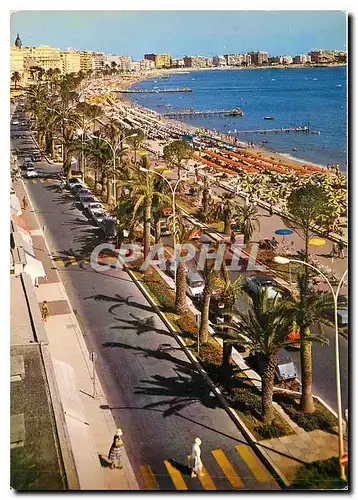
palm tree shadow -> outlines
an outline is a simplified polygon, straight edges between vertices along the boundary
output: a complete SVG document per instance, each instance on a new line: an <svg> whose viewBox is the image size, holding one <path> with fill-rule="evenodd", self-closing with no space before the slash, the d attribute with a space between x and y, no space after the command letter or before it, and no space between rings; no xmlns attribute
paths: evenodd
<svg viewBox="0 0 358 500"><path fill-rule="evenodd" d="M155 401L144 406L147 410L162 406L169 407L163 410L163 418L168 417L189 406L200 403L208 408L215 409L222 406L221 405L215 395L207 385L201 376L191 366L187 367L183 367L176 363L176 367L173 368L177 375L170 377L166 377L159 375L153 375L151 380L142 380L142 386L135 388L134 394L143 394L156 397L161 396L166 397L161 401Z"/></svg>
<svg viewBox="0 0 358 500"><path fill-rule="evenodd" d="M109 296L102 294L98 294L90 296L84 298L84 300L90 299L94 299L95 301L116 302L116 303L109 307L108 311L114 315L115 313L115 309L123 305L132 306L139 309L153 313L153 309L151 306L139 303L139 302L129 300L133 297L130 295L126 297L116 294L113 296Z"/></svg>
<svg viewBox="0 0 358 500"><path fill-rule="evenodd" d="M131 326L122 326L124 325L114 326L110 327L110 329L128 330L135 330L138 336L144 333L153 332L167 336L171 336L170 331L159 328L155 326L157 315L153 314L154 315L146 318L141 318L133 320L128 320L121 318L115 318L115 320L119 321L126 324Z"/></svg>
<svg viewBox="0 0 358 500"><path fill-rule="evenodd" d="M162 344L156 349L145 348L137 345L134 346L114 341L101 343L103 347L122 348L122 349L136 351L141 354L146 358L152 357L156 359L172 362L177 364L186 368L190 366L190 362L173 357L168 351L181 351L181 347L175 348L177 347L170 346L170 344Z"/></svg>

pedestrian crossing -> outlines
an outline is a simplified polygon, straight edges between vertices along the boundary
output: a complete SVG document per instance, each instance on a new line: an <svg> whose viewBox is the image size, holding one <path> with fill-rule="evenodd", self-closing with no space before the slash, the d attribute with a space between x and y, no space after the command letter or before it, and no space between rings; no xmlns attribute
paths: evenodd
<svg viewBox="0 0 358 500"><path fill-rule="evenodd" d="M61 269L71 267L76 267L90 266L90 256L72 255L61 256L53 255L52 257L55 267ZM103 256L99 255L97 259L98 264L109 265L113 267L116 267L117 257L113 256Z"/></svg>
<svg viewBox="0 0 358 500"><path fill-rule="evenodd" d="M45 183L50 183L59 182L59 180L55 178L35 178L33 179L28 179L28 182L32 184Z"/></svg>
<svg viewBox="0 0 358 500"><path fill-rule="evenodd" d="M210 474L207 467L203 463L202 474L194 478L190 477L191 469L186 465L179 464L173 460L164 460L164 464L167 474L166 479L170 478L174 490L182 491L193 489L200 489L208 491L223 490L223 489L230 490L251 489L254 480L263 485L267 482L267 489L270 489L274 481L272 476L256 456L251 447L245 444L240 444L235 447L235 456L246 464L239 468L237 464L232 464L227 455L222 449L217 449L211 450L210 455L215 459L210 461L210 470L215 472ZM160 482L164 482L162 476L162 472L155 474L150 465L141 465L140 470L145 490L161 490ZM247 468L251 471L248 479ZM188 456L188 462L190 462L190 456ZM209 465L210 456L207 460Z"/></svg>

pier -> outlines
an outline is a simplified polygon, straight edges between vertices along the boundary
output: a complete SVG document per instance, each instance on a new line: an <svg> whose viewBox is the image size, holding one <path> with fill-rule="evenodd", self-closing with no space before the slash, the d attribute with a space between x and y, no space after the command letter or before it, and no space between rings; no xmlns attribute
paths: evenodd
<svg viewBox="0 0 358 500"><path fill-rule="evenodd" d="M188 92L192 92L192 89L188 88L177 88L173 89L123 89L111 89L111 91L113 91L123 93L146 93L144 94L151 93L177 93Z"/></svg>
<svg viewBox="0 0 358 500"><path fill-rule="evenodd" d="M243 134L248 133L252 134L259 133L257 134L276 133L283 133L298 132L302 132L309 133L310 131L309 127L305 125L306 126L301 126L290 128L268 129L246 130L237 130L237 134Z"/></svg>
<svg viewBox="0 0 358 500"><path fill-rule="evenodd" d="M199 111L191 109L174 111L167 112L161 115L163 117L168 117L202 116L214 115L235 116L243 116L242 109L237 108L230 110L207 110Z"/></svg>

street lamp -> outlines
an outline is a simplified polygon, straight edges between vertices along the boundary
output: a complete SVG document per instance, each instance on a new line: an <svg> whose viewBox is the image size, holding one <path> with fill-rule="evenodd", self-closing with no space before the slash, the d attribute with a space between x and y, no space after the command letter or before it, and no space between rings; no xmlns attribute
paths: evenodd
<svg viewBox="0 0 358 500"><path fill-rule="evenodd" d="M152 173L157 175L163 179L168 185L171 191L172 195L172 205L173 219L175 224L176 214L176 207L175 198L177 187L179 186L180 182L188 179L185 177L179 177L176 182L175 181L174 188L172 185L166 177L162 174L156 171L150 170L140 166L139 170L143 172ZM174 281L176 285L177 271L176 258L174 261ZM173 239L174 246L174 250L175 252L176 242L176 233L174 230Z"/></svg>
<svg viewBox="0 0 358 500"><path fill-rule="evenodd" d="M341 477L342 480L346 480L345 467L341 462L344 454L343 427L341 392L340 369L339 343L338 322L338 297L340 289L347 274L347 269L343 274L335 292L328 278L316 267L306 262L296 259L290 259L282 256L278 256L274 257L274 261L279 264L288 264L292 262L304 265L314 270L326 281L333 296L334 302L334 312L335 334L335 361L336 383L336 392L338 416L339 449L339 457Z"/></svg>
<svg viewBox="0 0 358 500"><path fill-rule="evenodd" d="M81 168L83 179L84 181L85 177L85 161L83 149L84 136L86 129L87 124L94 120L90 119L86 120L83 120L83 124L81 124L74 119L70 118L65 118L62 120L66 121L70 121L79 126L79 129L76 131L81 137L82 148L81 153Z"/></svg>
<svg viewBox="0 0 358 500"><path fill-rule="evenodd" d="M91 138L99 139L102 140L107 143L110 147L113 153L113 173L114 191L114 195L113 197L116 204L116 162L115 164L116 157L116 153L119 146L127 139L133 137L135 137L139 134L135 133L124 137L117 143L115 147L113 147L111 143L106 139L100 136L92 135L91 134Z"/></svg>

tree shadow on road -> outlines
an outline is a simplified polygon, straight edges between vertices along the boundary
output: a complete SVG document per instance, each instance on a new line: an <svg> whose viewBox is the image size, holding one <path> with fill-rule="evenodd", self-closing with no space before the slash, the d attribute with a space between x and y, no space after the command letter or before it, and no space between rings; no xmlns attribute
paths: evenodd
<svg viewBox="0 0 358 500"><path fill-rule="evenodd" d="M176 363L176 364L187 368L192 364L188 361L179 359L172 356L169 352L182 351L180 347L175 347L168 344L162 344L156 349L145 348L137 345L134 346L115 341L111 341L102 343L102 347L119 348L126 350L136 351L141 354L146 358L154 358L159 360L163 360Z"/></svg>
<svg viewBox="0 0 358 500"><path fill-rule="evenodd" d="M110 305L109 311L111 314L115 314L115 309L123 305L130 306L146 311L153 313L153 308L148 305L142 304L134 300L132 302L131 298L134 297L130 295L126 297L116 294L113 296L109 296L101 294L97 294L83 298L86 299L93 299L96 301L117 302L111 306ZM128 281L132 282L131 280Z"/></svg>
<svg viewBox="0 0 358 500"><path fill-rule="evenodd" d="M109 327L110 329L129 330L133 330L139 336L144 333L153 332L167 336L171 336L171 333L167 330L162 329L156 326L159 319L153 311L153 316L142 318L136 318L132 320L120 318L115 318L115 320L119 321L129 326L122 325Z"/></svg>

